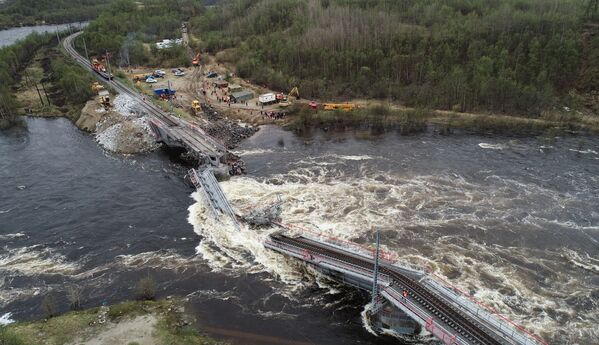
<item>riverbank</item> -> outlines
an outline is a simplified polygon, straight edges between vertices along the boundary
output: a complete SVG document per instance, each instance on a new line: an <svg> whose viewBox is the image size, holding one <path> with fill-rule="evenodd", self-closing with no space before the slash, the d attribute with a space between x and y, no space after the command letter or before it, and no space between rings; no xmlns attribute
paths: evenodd
<svg viewBox="0 0 599 345"><path fill-rule="evenodd" d="M594 133L599 132L599 116L575 111L569 109L548 111L536 118L495 114L464 113L438 110L405 108L395 105L386 105L376 102L370 102L353 111L315 111L305 108L296 108L286 122L286 127L300 132L310 128L320 128L326 131L363 130L370 130L372 134L380 134L395 131L402 135L418 133L426 131L429 126L433 126L439 133L446 135L457 129L482 133L489 132L503 134L536 135L551 132L555 134L568 131L586 131Z"/></svg>
<svg viewBox="0 0 599 345"><path fill-rule="evenodd" d="M73 311L57 316L37 321L13 323L0 328L0 343L14 345L61 345L66 344L105 345L119 344L128 345L158 345L162 344L177 345L224 345L225 343L201 334L196 319L185 309L185 300L172 298L155 301L128 301L109 306L102 306L80 311Z"/></svg>

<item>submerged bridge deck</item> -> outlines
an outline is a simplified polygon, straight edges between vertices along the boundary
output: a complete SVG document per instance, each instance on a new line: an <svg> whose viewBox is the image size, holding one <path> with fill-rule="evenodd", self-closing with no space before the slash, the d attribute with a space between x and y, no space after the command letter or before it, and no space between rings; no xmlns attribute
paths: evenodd
<svg viewBox="0 0 599 345"><path fill-rule="evenodd" d="M458 293L438 282L423 272L390 264L382 263L379 268L378 282L380 295L414 320L445 344L458 345L546 345L544 341L512 323L492 314L468 300L460 297ZM362 288L369 289L374 279L374 259L361 254L330 244L304 237L291 237L280 234L272 234L265 243L266 247L286 255L294 257L323 269L335 278Z"/></svg>
<svg viewBox="0 0 599 345"><path fill-rule="evenodd" d="M196 125L176 117L164 111L154 104L148 101L147 97L132 89L117 79L108 80L93 72L90 61L89 61L78 53L73 46L73 40L83 32L77 32L65 38L62 43L64 48L78 63L97 77L97 79L109 85L121 94L125 94L137 101L141 109L147 113L151 118L149 122L158 142L163 142L166 146L181 147L187 150L189 154L198 160L217 165L221 162L222 158L227 156L228 152L226 147L216 139L212 137Z"/></svg>

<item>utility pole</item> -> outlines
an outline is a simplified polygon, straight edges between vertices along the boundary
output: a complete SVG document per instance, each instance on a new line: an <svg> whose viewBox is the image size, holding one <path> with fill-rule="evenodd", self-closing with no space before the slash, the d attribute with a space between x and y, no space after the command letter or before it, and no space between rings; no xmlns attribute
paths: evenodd
<svg viewBox="0 0 599 345"><path fill-rule="evenodd" d="M375 236L376 236L376 248L374 262L374 274L372 292L372 304L373 308L374 308L376 304L376 300L378 296L378 280L379 262L380 240L380 230L377 228Z"/></svg>
<svg viewBox="0 0 599 345"><path fill-rule="evenodd" d="M168 87L168 94L169 98L170 108L171 113L173 112L173 108L172 97L171 92L170 81L169 79L167 83Z"/></svg>
<svg viewBox="0 0 599 345"><path fill-rule="evenodd" d="M42 106L44 106L44 102L39 89L37 82L34 81L33 82L26 71L24 75L26 80L29 85L34 85L36 89Z"/></svg>
<svg viewBox="0 0 599 345"><path fill-rule="evenodd" d="M86 56L88 63L90 60L88 55L88 51L86 46L86 42L84 37L82 34L81 38L82 37L84 48Z"/></svg>
<svg viewBox="0 0 599 345"><path fill-rule="evenodd" d="M59 30L55 31L56 33L57 38L59 45L61 42L60 37L58 31Z"/></svg>
<svg viewBox="0 0 599 345"><path fill-rule="evenodd" d="M108 52L109 51L105 50L105 56L107 64L107 68L108 76L109 76L108 81L110 82L112 78L111 79L112 75L110 65Z"/></svg>
<svg viewBox="0 0 599 345"><path fill-rule="evenodd" d="M45 88L44 84L42 80L40 80L40 84L42 85L42 88L44 92L48 105L50 105L50 102L49 97Z"/></svg>

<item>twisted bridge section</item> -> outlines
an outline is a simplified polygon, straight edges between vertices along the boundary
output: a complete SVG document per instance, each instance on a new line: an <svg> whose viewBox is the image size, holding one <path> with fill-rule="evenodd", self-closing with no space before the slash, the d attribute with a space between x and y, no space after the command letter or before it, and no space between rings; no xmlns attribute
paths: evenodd
<svg viewBox="0 0 599 345"><path fill-rule="evenodd" d="M487 307L483 307L470 296L466 297L456 288L441 283L430 274L418 270L389 263L381 263L377 281L379 294L373 307L375 313L381 310L382 302L388 302L447 345L549 345L545 342ZM374 281L374 259L352 249L346 245L338 245L302 236L292 237L280 233L270 234L264 243L265 247L280 253L303 261L314 266L337 280L370 291ZM222 144L195 125L166 113L155 105L146 101L144 96L115 79L103 79L97 74L98 79L110 85L118 92L132 97L151 117L150 124L158 140L168 145L182 147L201 161L217 166L232 156ZM220 220L230 218L236 228L240 229L237 217L210 169L199 170L191 169L188 175L192 183L204 193L215 219ZM90 62L75 51L72 44L80 32L69 36L63 40L64 49L82 66L93 73Z"/></svg>
<svg viewBox="0 0 599 345"><path fill-rule="evenodd" d="M509 322L490 313L463 299L450 288L438 282L424 272L405 267L383 263L379 268L378 284L380 296L407 315L445 344L454 345L547 345L542 339ZM294 257L322 269L334 278L366 290L370 290L374 277L374 259L341 247L305 237L290 237L278 232L269 236L265 243L266 247L288 256Z"/></svg>

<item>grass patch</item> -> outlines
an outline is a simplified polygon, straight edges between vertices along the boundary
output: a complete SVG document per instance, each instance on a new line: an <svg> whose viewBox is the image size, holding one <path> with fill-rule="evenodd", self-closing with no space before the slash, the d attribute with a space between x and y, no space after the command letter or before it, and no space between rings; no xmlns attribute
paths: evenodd
<svg viewBox="0 0 599 345"><path fill-rule="evenodd" d="M88 328L90 323L96 318L97 308L92 310L81 312L71 312L58 317L51 318L46 321L39 321L11 324L6 327L8 332L18 339L24 344L33 345L60 345L68 343L78 334L84 329Z"/></svg>
<svg viewBox="0 0 599 345"><path fill-rule="evenodd" d="M74 311L45 320L26 322L21 322L0 327L0 345L62 345L69 344L76 340L92 339L104 330L123 320L127 320L134 317L151 314L156 316L158 320L153 333L158 344L179 345L222 345L226 344L202 335L195 327L192 317L184 313L181 302L175 299L169 300L147 301L128 301L110 306L106 314L108 322L101 324L96 323L103 308L96 308L80 311ZM128 345L132 345L136 342L129 342Z"/></svg>

